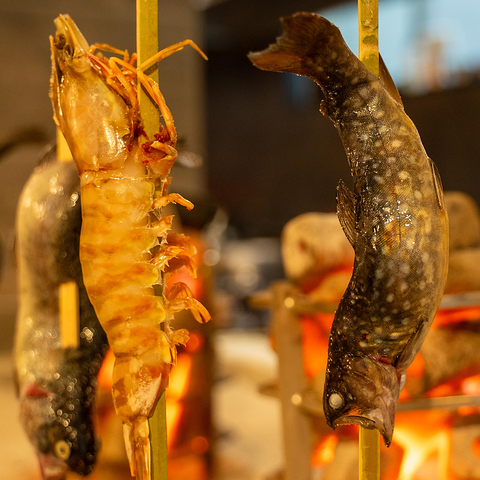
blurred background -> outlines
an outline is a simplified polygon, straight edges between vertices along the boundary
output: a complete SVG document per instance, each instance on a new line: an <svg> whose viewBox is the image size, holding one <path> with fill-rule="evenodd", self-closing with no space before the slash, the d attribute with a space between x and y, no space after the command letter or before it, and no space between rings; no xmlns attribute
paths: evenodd
<svg viewBox="0 0 480 480"><path fill-rule="evenodd" d="M274 399L259 397L255 384L275 375L276 359L268 342L269 312L250 308L247 298L285 276L281 254L281 231L288 221L304 212L334 212L337 180L350 178L342 145L330 121L318 112L322 92L308 79L259 71L247 60L247 52L265 49L281 32L279 17L299 11L318 11L338 25L353 51L357 51L357 2L334 0L159 0L159 48L189 38L195 41L209 57L208 63L188 47L159 64L160 87L173 114L180 140L181 160L174 168L171 191L178 191L197 205L192 212L178 212L184 225L201 233L204 244L203 263L212 270L216 361L218 377L236 378L237 383L221 382L214 392L214 418L221 432L234 431L232 412L239 394L250 395L248 414L236 416L237 423L248 423L253 439L233 435L237 442L228 478L255 478L281 467L282 461L278 405ZM17 427L10 368L16 310L16 280L14 250L16 202L30 173L55 142L55 128L49 96L50 57L48 36L55 34L53 19L60 13L69 13L90 43L105 43L135 52L135 2L131 0L66 1L0 0L1 84L0 109L0 304L2 379L10 390L2 390L2 401L11 406L3 415L14 432ZM391 0L380 0L380 51L402 95L406 111L417 126L426 150L440 169L445 190L465 191L480 203L480 30L480 2L471 0ZM269 426L256 430L251 414L261 416ZM4 446L16 462L25 457L6 447L14 442L5 437ZM266 451L255 447L263 432ZM18 442L25 441L19 431Z"/></svg>

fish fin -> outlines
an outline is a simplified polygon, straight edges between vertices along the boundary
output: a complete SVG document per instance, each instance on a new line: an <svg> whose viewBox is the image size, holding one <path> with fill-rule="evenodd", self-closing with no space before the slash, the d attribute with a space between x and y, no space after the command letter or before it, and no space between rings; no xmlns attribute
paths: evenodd
<svg viewBox="0 0 480 480"><path fill-rule="evenodd" d="M406 344L404 348L397 358L392 364L396 369L401 371L405 370L411 363L414 359L418 352L419 348L423 342L423 340L428 333L431 322L429 322L427 317L423 317L421 321L416 330L410 338Z"/></svg>
<svg viewBox="0 0 480 480"><path fill-rule="evenodd" d="M430 164L432 171L433 180L436 194L438 206L443 210L447 209L446 208L444 198L443 187L439 171L435 163L430 159Z"/></svg>
<svg viewBox="0 0 480 480"><path fill-rule="evenodd" d="M278 72L288 72L310 77L321 85L325 83L337 83L340 76L344 81L345 72L339 74L339 65L347 64L351 65L351 75L362 76L352 71L359 68L365 75L369 75L369 71L348 48L338 28L326 19L314 13L300 12L281 19L283 34L276 39L276 43L271 45L263 51L248 53L248 59L259 69Z"/></svg>
<svg viewBox="0 0 480 480"><path fill-rule="evenodd" d="M391 76L389 71L381 55L379 55L379 61L380 79L386 90L391 96L399 105L403 107L403 103L399 92L392 77Z"/></svg>
<svg viewBox="0 0 480 480"><path fill-rule="evenodd" d="M340 180L337 189L337 214L339 221L346 236L352 246L355 247L356 233L355 226L356 222L355 211L355 198L354 194L345 184L342 180Z"/></svg>

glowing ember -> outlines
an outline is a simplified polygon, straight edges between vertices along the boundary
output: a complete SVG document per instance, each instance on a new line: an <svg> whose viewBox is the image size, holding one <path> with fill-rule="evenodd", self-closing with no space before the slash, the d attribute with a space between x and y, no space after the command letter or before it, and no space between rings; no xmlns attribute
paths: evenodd
<svg viewBox="0 0 480 480"><path fill-rule="evenodd" d="M336 447L338 443L338 436L334 433L323 438L316 446L313 452L312 457L312 465L318 467L325 465L333 461L334 456Z"/></svg>
<svg viewBox="0 0 480 480"><path fill-rule="evenodd" d="M418 412L411 412L407 414L399 414L397 418L397 424L395 428L395 442L403 448L404 452L399 475L399 479L404 480L413 480L417 471L431 455L436 455L437 459L437 469L438 473L436 477L439 480L447 480L447 476L448 470L444 464L449 459L450 443L450 426L449 421L451 416L451 412L443 412L438 411Z"/></svg>

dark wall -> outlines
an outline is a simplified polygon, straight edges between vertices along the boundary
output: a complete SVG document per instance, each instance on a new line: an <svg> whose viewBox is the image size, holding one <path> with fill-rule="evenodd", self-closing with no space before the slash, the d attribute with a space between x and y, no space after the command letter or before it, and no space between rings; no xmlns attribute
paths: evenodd
<svg viewBox="0 0 480 480"><path fill-rule="evenodd" d="M226 3L224 8L242 4L245 11L236 15L229 10L229 18L236 18L237 22L231 28L234 33L228 34L228 21L220 30L220 16L211 17L209 12L206 17L209 32L218 32L209 44L208 79L208 155L209 189L215 200L229 211L233 224L246 236L279 235L285 223L294 216L309 211L333 211L335 207L336 186L340 177L348 183L350 178L344 151L337 133L330 120L318 112L322 95L319 88L310 80L288 75L261 71L252 66L246 56L248 52L266 48L281 31L278 15L274 19L276 27L265 10L270 2L265 3L261 15L251 17L252 26L246 21L250 1ZM420 97L403 96L406 111L416 124L428 153L440 169L445 189L466 191L480 203L480 169L478 158L480 151L480 82L464 88L431 93ZM245 38L240 39L237 34L244 26ZM298 10L307 9L298 4ZM260 34L265 23L264 34Z"/></svg>
<svg viewBox="0 0 480 480"><path fill-rule="evenodd" d="M211 58L212 67L207 81L209 105L208 114L208 145L209 189L219 203L225 206L231 215L232 221L245 236L278 235L286 221L302 212L318 210L331 210L335 208L335 189L340 176L348 180L349 174L340 140L331 122L319 112L320 91L314 88L306 103L294 104L289 96L289 83L285 75L258 71L245 59L229 58L228 54L219 54Z"/></svg>
<svg viewBox="0 0 480 480"><path fill-rule="evenodd" d="M480 82L476 81L467 87L436 92L420 97L404 98L405 109L415 123L418 129L427 152L437 165L440 171L445 190L460 190L472 195L479 204L480 202Z"/></svg>

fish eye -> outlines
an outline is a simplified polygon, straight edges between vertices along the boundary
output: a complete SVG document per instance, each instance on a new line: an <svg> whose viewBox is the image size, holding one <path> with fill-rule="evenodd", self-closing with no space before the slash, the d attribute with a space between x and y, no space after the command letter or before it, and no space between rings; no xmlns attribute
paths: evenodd
<svg viewBox="0 0 480 480"><path fill-rule="evenodd" d="M54 451L57 457L62 458L60 459L66 460L70 457L71 451L70 445L66 442L64 440L60 440L55 443L54 447Z"/></svg>
<svg viewBox="0 0 480 480"><path fill-rule="evenodd" d="M333 393L333 394L329 396L328 402L331 407L336 410L342 407L344 403L344 399L341 395L337 393Z"/></svg>

